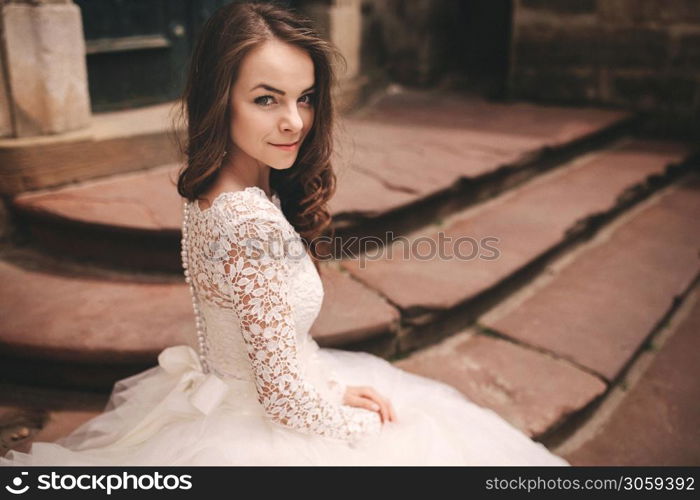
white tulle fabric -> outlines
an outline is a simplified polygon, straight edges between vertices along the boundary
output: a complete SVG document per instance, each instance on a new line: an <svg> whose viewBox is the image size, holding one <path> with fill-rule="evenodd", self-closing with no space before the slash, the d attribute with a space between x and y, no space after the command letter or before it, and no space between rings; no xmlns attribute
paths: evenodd
<svg viewBox="0 0 700 500"><path fill-rule="evenodd" d="M323 284L298 235L282 213L279 198L269 199L261 189L253 187L240 191L221 193L205 211L191 201L185 228L189 270L204 335L198 340L194 332L188 345L171 346L160 353L157 366L116 383L104 412L55 443L34 442L29 453L11 451L0 461L0 465L569 465L566 461L528 437L491 410L474 404L451 386L400 370L382 358L366 353L319 347L308 332L322 306ZM399 419L383 424L376 412L341 404L347 385L369 385L391 400Z"/></svg>

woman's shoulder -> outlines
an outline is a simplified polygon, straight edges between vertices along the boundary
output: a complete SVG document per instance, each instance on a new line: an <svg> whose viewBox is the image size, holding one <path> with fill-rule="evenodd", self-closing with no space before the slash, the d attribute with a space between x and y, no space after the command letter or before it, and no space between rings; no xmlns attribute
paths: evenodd
<svg viewBox="0 0 700 500"><path fill-rule="evenodd" d="M264 191L258 187L252 186L240 190L224 191L216 196L209 209L216 219L227 225L242 226L261 226L272 232L287 232L293 229L286 219L279 205L279 199L275 196L272 200L268 198Z"/></svg>
<svg viewBox="0 0 700 500"><path fill-rule="evenodd" d="M211 239L226 241L223 245L216 245L216 251L225 253L234 246L247 246L252 244L257 249L267 249L277 259L281 250L287 256L294 256L306 254L303 241L299 234L286 218L281 210L279 198L275 195L271 201L262 189L255 187L248 187L240 190L223 191L216 195L206 213L196 222L203 223L202 227L206 227ZM280 241L285 244L280 246ZM299 261L295 256L294 261Z"/></svg>
<svg viewBox="0 0 700 500"><path fill-rule="evenodd" d="M262 189L255 186L251 186L238 189L225 189L210 195L211 202L207 205L202 204L196 199L194 205L198 212L202 214L233 215L259 215L264 216L265 214L274 215L279 212L276 194L271 201Z"/></svg>

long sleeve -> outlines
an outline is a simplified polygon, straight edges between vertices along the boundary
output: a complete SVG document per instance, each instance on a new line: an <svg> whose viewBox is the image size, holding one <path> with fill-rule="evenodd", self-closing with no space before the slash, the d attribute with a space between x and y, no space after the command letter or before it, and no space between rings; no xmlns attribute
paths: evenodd
<svg viewBox="0 0 700 500"><path fill-rule="evenodd" d="M329 386L332 396L332 401L337 404L342 405L347 386L346 384L338 380L337 376L331 369L331 377L329 381Z"/></svg>
<svg viewBox="0 0 700 500"><path fill-rule="evenodd" d="M335 404L339 405L343 405L344 396L347 388L347 384L343 382L333 368L326 363L320 358L318 353L320 348L314 339L309 339L309 341L312 345L311 349L313 350L312 354L313 362L317 364L321 364L325 369L327 376L327 386L330 400Z"/></svg>
<svg viewBox="0 0 700 500"><path fill-rule="evenodd" d="M280 212L276 213L272 204L265 208L266 200L242 198L222 207L221 213L226 217L223 226L226 230L219 241L222 258L221 266L240 325L251 366L260 403L271 420L285 427L353 443L381 431L381 422L376 412L340 404L339 395L335 393L332 401L324 399L314 386L303 378L299 364L295 326L289 299L289 284L293 263L288 255L283 255L281 242L286 241L295 234Z"/></svg>

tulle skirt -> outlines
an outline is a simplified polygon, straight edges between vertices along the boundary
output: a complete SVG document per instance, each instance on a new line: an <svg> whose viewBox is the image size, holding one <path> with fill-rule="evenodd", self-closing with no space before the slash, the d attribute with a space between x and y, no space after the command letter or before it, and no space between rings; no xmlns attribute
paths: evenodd
<svg viewBox="0 0 700 500"><path fill-rule="evenodd" d="M369 385L390 400L396 412L397 421L383 424L381 432L357 446L284 427L271 421L258 403L245 402L234 389L205 414L193 406L184 391L182 374L175 375L159 365L116 383L104 412L83 424L69 435L55 442L34 442L28 454L11 450L0 461L0 465L34 466L79 465L98 466L163 465L468 465L565 466L569 463L523 433L490 409L476 405L454 388L444 383L409 373L372 354L320 347L317 359L333 369L339 379L351 385Z"/></svg>

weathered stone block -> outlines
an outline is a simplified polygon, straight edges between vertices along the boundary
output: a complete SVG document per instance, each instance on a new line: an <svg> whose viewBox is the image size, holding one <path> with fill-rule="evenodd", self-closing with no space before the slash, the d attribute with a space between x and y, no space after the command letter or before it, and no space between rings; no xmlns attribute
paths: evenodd
<svg viewBox="0 0 700 500"><path fill-rule="evenodd" d="M544 30L540 28L527 27L520 30L518 41L515 47L515 57L519 66L531 67L535 65L541 65L550 68L554 65L583 65L594 64L599 57L601 47L604 43L602 30L598 28L579 28L569 27Z"/></svg>
<svg viewBox="0 0 700 500"><path fill-rule="evenodd" d="M12 117L6 79L3 76L0 80L0 137L5 137L13 134ZM4 66L2 51L0 51L0 67Z"/></svg>
<svg viewBox="0 0 700 500"><path fill-rule="evenodd" d="M613 74L612 81L612 98L617 101L631 103L644 109L664 108L673 103L692 103L698 86L698 80L681 76L666 78L651 71L645 74Z"/></svg>
<svg viewBox="0 0 700 500"><path fill-rule="evenodd" d="M59 133L88 126L91 116L85 59L85 49L80 11L75 4L10 4L2 6L6 49L9 86L11 92L15 121L14 135L19 137Z"/></svg>
<svg viewBox="0 0 700 500"><path fill-rule="evenodd" d="M555 1L547 0L520 0L520 6L524 8L545 10L562 14L586 14L595 13L597 9L597 4L596 0L559 0Z"/></svg>
<svg viewBox="0 0 700 500"><path fill-rule="evenodd" d="M513 86L516 90L518 96L538 100L554 102L578 102L598 99L598 86L595 68L591 67L572 67L564 66L555 70L544 67L537 67L533 69L517 70L513 75Z"/></svg>
<svg viewBox="0 0 700 500"><path fill-rule="evenodd" d="M600 44L599 64L617 67L643 67L653 69L662 67L668 59L669 36L667 32L663 30L640 28L626 28L614 30L608 33Z"/></svg>
<svg viewBox="0 0 700 500"><path fill-rule="evenodd" d="M677 43L677 50L671 55L671 63L673 67L680 69L685 69L696 72L700 71L700 25L698 28L699 32L680 36ZM700 10L700 3L698 7Z"/></svg>
<svg viewBox="0 0 700 500"><path fill-rule="evenodd" d="M697 0L668 0L664 1L654 0L607 0L598 2L598 12L602 21L610 24L621 25L660 24L661 23L668 24L677 23L700 22L700 11Z"/></svg>

